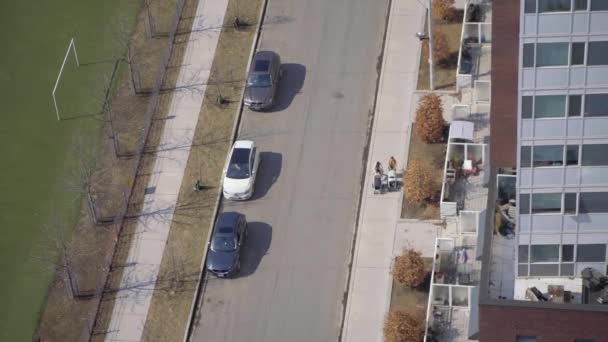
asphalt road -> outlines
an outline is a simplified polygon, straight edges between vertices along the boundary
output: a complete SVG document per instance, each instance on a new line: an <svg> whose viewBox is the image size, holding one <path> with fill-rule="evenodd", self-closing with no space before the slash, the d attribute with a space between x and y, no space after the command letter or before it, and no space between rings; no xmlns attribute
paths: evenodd
<svg viewBox="0 0 608 342"><path fill-rule="evenodd" d="M282 57L283 73L276 106L271 112L261 113L244 110L239 137L256 141L262 157L253 199L246 202L223 202L223 210L233 210L245 213L249 222L249 237L245 243L241 274L235 279L207 278L192 341L219 342L290 342L337 341L340 331L344 299L363 170L363 160L376 85L378 60L380 56L387 12L388 0L269 0L260 48L277 51Z"/></svg>

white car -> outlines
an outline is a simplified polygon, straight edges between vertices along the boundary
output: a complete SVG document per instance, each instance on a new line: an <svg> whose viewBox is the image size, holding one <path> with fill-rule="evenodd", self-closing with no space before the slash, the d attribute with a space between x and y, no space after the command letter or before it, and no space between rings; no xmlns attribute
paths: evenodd
<svg viewBox="0 0 608 342"><path fill-rule="evenodd" d="M230 200L248 200L253 194L255 181L260 159L259 154L253 141L243 140L239 140L234 143L227 160L223 175L223 197Z"/></svg>

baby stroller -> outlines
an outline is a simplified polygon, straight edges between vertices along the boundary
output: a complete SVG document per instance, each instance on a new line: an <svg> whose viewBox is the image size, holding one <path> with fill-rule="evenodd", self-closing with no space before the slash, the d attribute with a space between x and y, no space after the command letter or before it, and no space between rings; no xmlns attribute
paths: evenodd
<svg viewBox="0 0 608 342"><path fill-rule="evenodd" d="M372 185L374 190L374 194L380 194L385 192L388 187L388 176L384 174L375 173Z"/></svg>
<svg viewBox="0 0 608 342"><path fill-rule="evenodd" d="M388 182L388 190L391 191L392 191L397 189L397 182L396 171L394 170L389 170L388 173L387 184Z"/></svg>

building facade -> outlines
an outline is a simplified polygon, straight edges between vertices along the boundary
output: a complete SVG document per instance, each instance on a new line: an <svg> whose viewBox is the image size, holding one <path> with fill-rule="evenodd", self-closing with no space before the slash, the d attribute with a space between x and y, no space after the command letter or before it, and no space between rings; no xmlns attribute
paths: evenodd
<svg viewBox="0 0 608 342"><path fill-rule="evenodd" d="M493 2L493 38L502 44L494 44L492 52L492 95L490 152L493 169L500 174L500 168L516 167L515 193L518 213L513 236L506 238L495 232L485 238L479 305L479 340L497 342L575 342L608 341L608 306L596 298L608 295L603 285L592 289L582 277L581 271L591 268L604 277L607 271L608 217L608 0L506 0ZM491 217L486 225L496 225Z"/></svg>
<svg viewBox="0 0 608 342"><path fill-rule="evenodd" d="M608 0L523 0L520 5L520 19L518 101L518 164L518 202L519 211L518 228L517 277L572 277L578 275L584 268L591 267L606 273L606 245L608 241Z"/></svg>

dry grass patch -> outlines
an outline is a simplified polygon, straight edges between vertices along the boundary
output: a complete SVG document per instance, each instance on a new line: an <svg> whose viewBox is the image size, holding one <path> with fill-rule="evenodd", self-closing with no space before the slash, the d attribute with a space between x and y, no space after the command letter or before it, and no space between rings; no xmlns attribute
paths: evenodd
<svg viewBox="0 0 608 342"><path fill-rule="evenodd" d="M423 258L424 266L424 270L427 275L424 282L415 288L399 283L397 279L393 276L393 284L391 294L390 310L385 320L384 331L386 341L407 341L418 342L422 340L420 334L424 334L424 315L426 310L429 293L430 278L428 276L432 270L432 258Z"/></svg>
<svg viewBox="0 0 608 342"><path fill-rule="evenodd" d="M425 143L417 134L415 129L412 129L408 157L408 166L412 160L424 160L431 168L432 173L431 177L436 181L432 183L436 186L434 191L436 195L429 200L422 201L410 200L404 192L401 215L402 218L423 219L439 219L439 205L438 201L440 196L441 188L441 181L447 145L445 142L430 144Z"/></svg>
<svg viewBox="0 0 608 342"><path fill-rule="evenodd" d="M419 342L423 340L424 334L424 316L417 314L413 314L402 311L390 311L386 317L383 330L385 339L386 342Z"/></svg>
<svg viewBox="0 0 608 342"><path fill-rule="evenodd" d="M437 18L433 18L433 33L437 36L441 36L442 52L443 54L441 59L435 58L435 74L434 85L436 90L455 90L456 84L456 72L462 25L462 11L459 10L452 21L447 21ZM420 57L419 69L417 85L417 90L430 90L429 79L428 53L423 47ZM425 22L425 28L427 28L426 21Z"/></svg>

